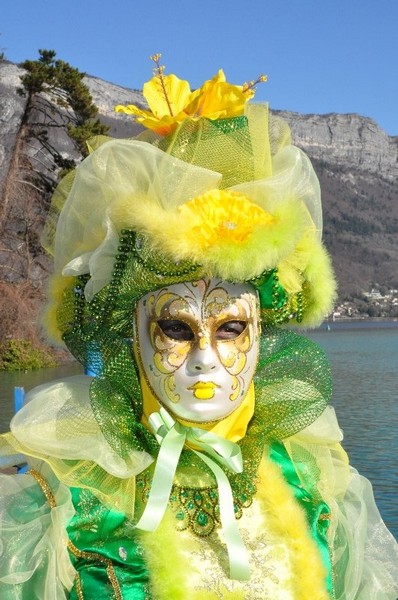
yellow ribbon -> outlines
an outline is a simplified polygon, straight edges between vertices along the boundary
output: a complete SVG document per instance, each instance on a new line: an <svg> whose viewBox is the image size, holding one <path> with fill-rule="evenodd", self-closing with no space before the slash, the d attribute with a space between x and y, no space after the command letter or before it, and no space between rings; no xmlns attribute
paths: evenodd
<svg viewBox="0 0 398 600"><path fill-rule="evenodd" d="M240 446L213 433L197 428L187 427L175 421L162 406L159 411L151 414L148 421L160 445L160 449L155 468L151 489L145 509L136 527L146 531L154 531L160 523L167 507L176 470L183 447L187 445L206 463L216 477L219 495L220 517L225 542L228 550L231 579L248 580L250 575L247 553L235 519L233 495L228 478L218 463L236 473L242 472L243 466Z"/></svg>

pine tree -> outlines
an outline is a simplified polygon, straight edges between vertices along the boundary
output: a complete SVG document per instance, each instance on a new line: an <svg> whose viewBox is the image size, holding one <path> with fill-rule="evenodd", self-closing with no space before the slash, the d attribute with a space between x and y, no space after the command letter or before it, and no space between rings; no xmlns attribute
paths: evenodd
<svg viewBox="0 0 398 600"><path fill-rule="evenodd" d="M28 99L25 112L28 137L37 139L43 147L43 151L51 156L54 163L54 170L61 168L63 174L75 166L76 160L64 158L49 134L50 129L66 127L69 136L73 141L77 152L84 157L87 153L86 141L91 137L106 134L108 129L97 117L98 110L93 101L88 88L83 81L85 74L61 60L57 59L55 51L40 49L39 54L39 59L34 61L30 60L24 61L20 66L27 71L21 78L22 87L17 91ZM50 188L54 187L55 181L51 177Z"/></svg>
<svg viewBox="0 0 398 600"><path fill-rule="evenodd" d="M0 287L3 286L0 296L0 337L4 339L27 339L36 347L40 347L40 339L35 314L43 299L43 285L50 262L43 252L40 237L50 202L51 195L61 175L74 168L86 153L86 140L94 136L106 134L108 128L101 124L97 116L98 111L84 82L84 75L64 61L58 60L54 50L40 50L38 60L27 60L20 65L25 71L21 78L21 86L17 93L24 97L23 112L3 186L0 205ZM17 304L10 302L10 298L19 298Z"/></svg>

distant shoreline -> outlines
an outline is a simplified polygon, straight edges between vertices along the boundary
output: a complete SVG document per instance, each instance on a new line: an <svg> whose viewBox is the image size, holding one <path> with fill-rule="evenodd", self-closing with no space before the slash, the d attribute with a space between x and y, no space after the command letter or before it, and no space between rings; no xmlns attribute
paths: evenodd
<svg viewBox="0 0 398 600"><path fill-rule="evenodd" d="M343 318L325 320L319 327L312 331L323 331L342 330L353 329L357 330L364 329L398 329L398 318L375 317L361 318L363 319L343 317Z"/></svg>

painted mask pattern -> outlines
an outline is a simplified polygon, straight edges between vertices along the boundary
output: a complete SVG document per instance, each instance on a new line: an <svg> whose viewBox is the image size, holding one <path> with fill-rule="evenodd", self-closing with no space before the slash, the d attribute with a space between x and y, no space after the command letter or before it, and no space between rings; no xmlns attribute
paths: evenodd
<svg viewBox="0 0 398 600"><path fill-rule="evenodd" d="M137 321L136 352L141 370L157 399L176 416L182 419L195 422L208 422L220 420L234 411L241 404L250 386L256 365L259 343L258 301L256 293L250 284L234 284L212 279L205 279L199 281L174 285L149 293L140 300L137 310Z"/></svg>

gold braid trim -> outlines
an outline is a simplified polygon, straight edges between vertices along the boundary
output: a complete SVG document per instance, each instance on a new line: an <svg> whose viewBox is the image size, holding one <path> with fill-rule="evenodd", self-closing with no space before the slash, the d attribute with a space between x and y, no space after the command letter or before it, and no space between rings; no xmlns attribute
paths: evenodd
<svg viewBox="0 0 398 600"><path fill-rule="evenodd" d="M100 554L92 552L80 551L69 539L67 546L69 551L76 557L106 565L106 571L115 595L115 600L122 600L122 596L120 586L112 562L109 558L105 557ZM45 497L50 507L55 509L56 505L55 497L50 487L44 477L35 469L31 469L27 472L35 479L42 490ZM75 582L76 590L79 600L84 600L80 578L77 572Z"/></svg>
<svg viewBox="0 0 398 600"><path fill-rule="evenodd" d="M50 487L45 479L38 471L34 469L30 469L27 473L31 475L36 481L39 485L48 503L51 508L55 508L56 504L55 497Z"/></svg>
<svg viewBox="0 0 398 600"><path fill-rule="evenodd" d="M122 600L122 596L121 591L113 565L111 560L97 553L92 552L80 551L69 539L68 544L68 548L71 553L78 558L81 558L86 560L90 560L94 562L99 562L106 565L106 571L114 592L115 594L115 600Z"/></svg>
<svg viewBox="0 0 398 600"><path fill-rule="evenodd" d="M79 600L84 600L83 594L80 577L78 573L76 574L75 583L75 587L78 599Z"/></svg>

